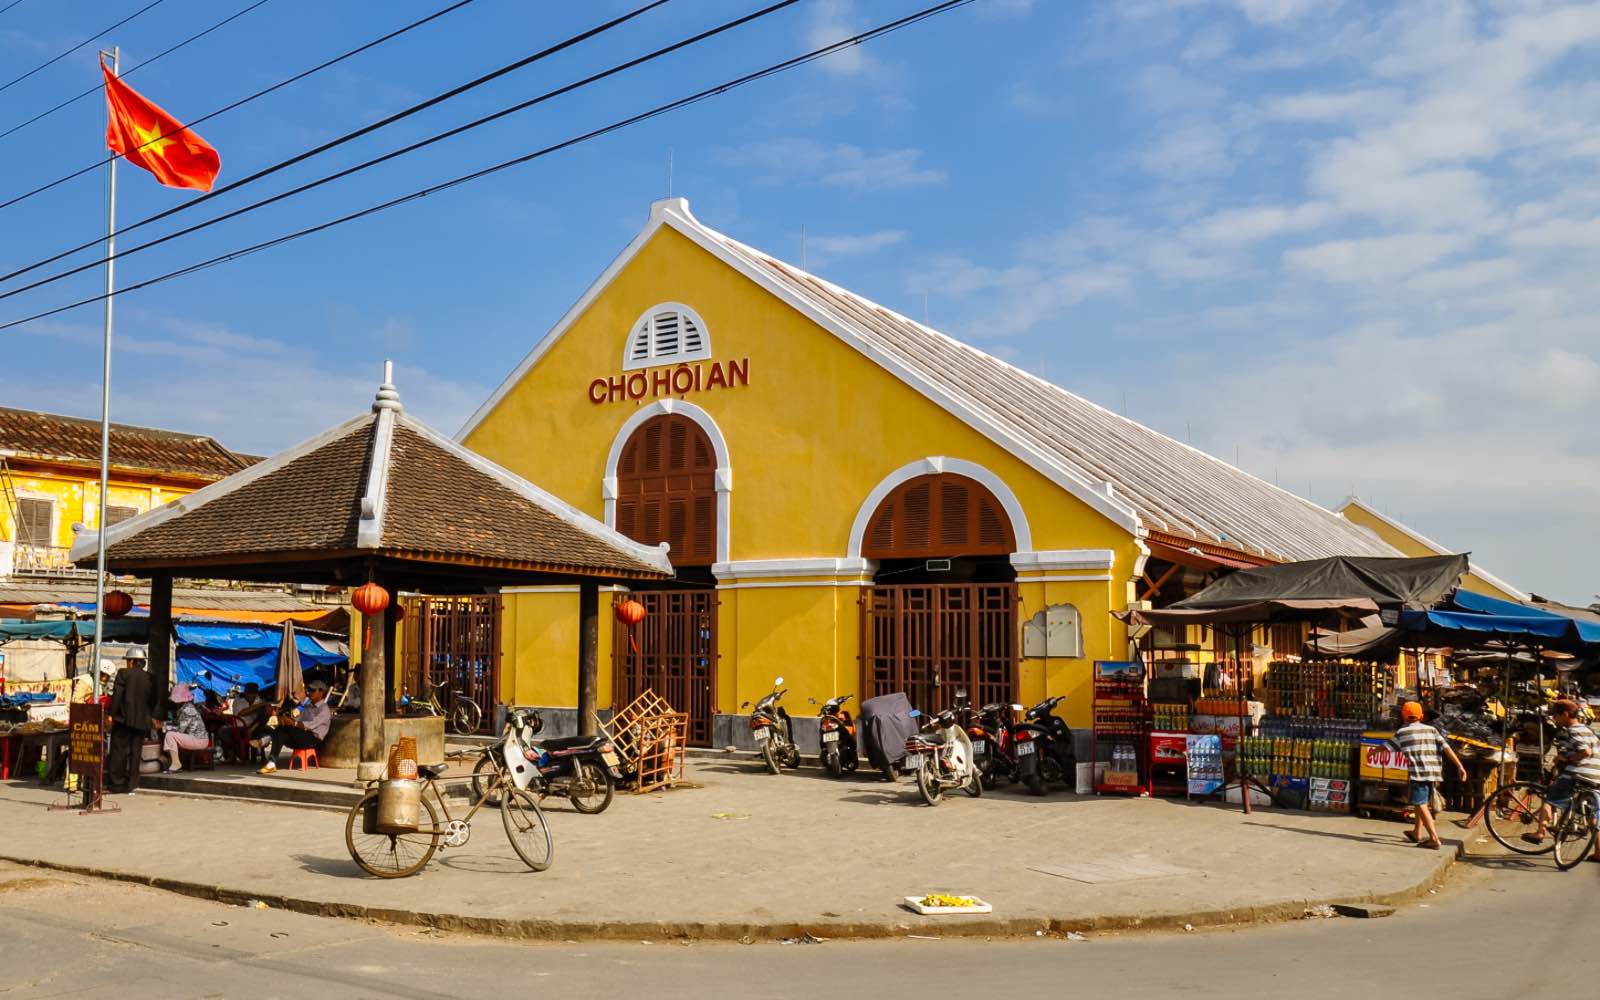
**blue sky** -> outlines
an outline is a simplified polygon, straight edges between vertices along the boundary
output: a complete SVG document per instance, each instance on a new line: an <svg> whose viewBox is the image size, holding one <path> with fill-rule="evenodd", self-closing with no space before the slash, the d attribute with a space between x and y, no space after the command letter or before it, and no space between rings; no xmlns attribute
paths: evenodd
<svg viewBox="0 0 1600 1000"><path fill-rule="evenodd" d="M1526 589L1587 604L1600 586L1586 553L1600 552L1600 466L1593 445L1600 390L1600 184L1596 184L1600 7L1523 2L1371 4L1305 0L984 0L886 39L450 193L118 300L115 417L213 434L239 450L274 452L365 406L382 357L394 357L407 407L452 431L641 226L674 161L674 188L707 223L798 264L803 226L809 268L1201 448L1331 507L1351 491ZM121 285L549 143L923 6L923 0L809 0L754 26L326 189L119 263ZM223 156L223 182L446 88L631 6L478 0L441 21L200 127ZM275 0L129 79L180 118L195 117L442 6L444 0L356 4ZM758 6L756 1L676 0L627 27L217 203L230 207L539 92ZM87 415L98 414L98 310L92 307L1 333L0 402ZM0 141L0 192L10 195L95 160L102 146L104 105L92 97ZM0 264L19 265L104 230L103 179L96 173L0 212ZM0 78L9 79L145 3L27 1L0 17ZM128 67L247 3L168 0L115 33ZM0 131L96 81L93 46L0 93ZM101 276L93 272L0 303L0 322L99 291ZM124 168L119 217L129 221L191 198Z"/></svg>

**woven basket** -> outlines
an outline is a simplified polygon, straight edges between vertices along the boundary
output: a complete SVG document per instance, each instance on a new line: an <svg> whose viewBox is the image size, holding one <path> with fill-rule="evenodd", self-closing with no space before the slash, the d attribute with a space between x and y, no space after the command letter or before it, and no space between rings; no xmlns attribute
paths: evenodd
<svg viewBox="0 0 1600 1000"><path fill-rule="evenodd" d="M418 776L416 756L416 739L410 736L402 736L390 749L388 765L388 777L393 780L415 780Z"/></svg>

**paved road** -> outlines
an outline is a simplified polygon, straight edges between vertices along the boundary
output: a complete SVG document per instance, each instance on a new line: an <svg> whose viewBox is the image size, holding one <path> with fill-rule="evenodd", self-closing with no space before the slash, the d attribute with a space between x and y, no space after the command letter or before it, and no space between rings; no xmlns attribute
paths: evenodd
<svg viewBox="0 0 1600 1000"><path fill-rule="evenodd" d="M1600 909L1600 866L1586 865L1569 874L1512 859L1465 866L1440 893L1385 920L1330 919L1232 931L1092 937L1088 940L831 942L805 945L669 944L542 945L510 944L197 901L152 890L0 864L0 995L27 997L384 997L450 997L646 995L652 997L816 997L846 990L850 995L919 996L982 985L987 996L1037 989L1044 995L1152 996L1342 998L1412 992L1458 997L1588 995L1600 969L1600 956L1591 944Z"/></svg>

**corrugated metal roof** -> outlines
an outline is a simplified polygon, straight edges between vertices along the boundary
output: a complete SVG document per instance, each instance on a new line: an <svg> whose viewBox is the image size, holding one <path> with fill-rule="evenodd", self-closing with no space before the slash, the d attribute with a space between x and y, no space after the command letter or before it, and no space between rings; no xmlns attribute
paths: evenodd
<svg viewBox="0 0 1600 1000"><path fill-rule="evenodd" d="M196 588L173 588L173 606L191 610L277 612L336 611L341 605L320 603L279 591L267 591ZM96 598L94 585L45 583L0 583L0 604L23 605L74 603L93 603ZM149 586L118 584L114 589L121 589L130 594L138 604L148 604Z"/></svg>
<svg viewBox="0 0 1600 1000"><path fill-rule="evenodd" d="M1092 484L1110 484L1113 495L1132 505L1144 527L1288 561L1343 555L1394 556L1396 551L1337 514L922 324L700 224L685 212L669 214L669 223L682 230L686 223L831 318L869 350L887 354L970 410L1058 462L1063 470Z"/></svg>

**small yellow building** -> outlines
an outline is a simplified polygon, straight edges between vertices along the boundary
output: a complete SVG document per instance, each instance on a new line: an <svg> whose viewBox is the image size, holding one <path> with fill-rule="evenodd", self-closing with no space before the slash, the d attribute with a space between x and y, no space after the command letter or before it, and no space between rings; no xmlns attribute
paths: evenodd
<svg viewBox="0 0 1600 1000"><path fill-rule="evenodd" d="M73 540L73 523L98 527L100 421L0 406L0 578L72 574L67 555ZM122 424L112 424L106 520L113 525L253 464L254 458L233 453L210 437Z"/></svg>
<svg viewBox="0 0 1600 1000"><path fill-rule="evenodd" d="M1450 554L1458 550L1449 549L1403 524L1381 513L1355 496L1346 499L1339 509L1339 514L1353 523L1371 532L1385 543L1406 556L1417 557ZM1474 561L1469 561L1469 571L1462 579L1461 586L1468 590L1509 601L1529 602L1530 594L1515 587L1489 572Z"/></svg>
<svg viewBox="0 0 1600 1000"><path fill-rule="evenodd" d="M635 594L649 613L632 631L605 616L599 705L620 705L650 687L689 714L695 743L743 743L742 704L766 693L781 674L794 716L810 715L806 699L903 691L922 709L944 707L962 687L976 700L1025 701L1063 693L1065 718L1075 727L1089 724L1092 661L1129 656L1127 629L1110 614L1143 599L1165 604L1221 568L1336 555L1396 555L1391 546L1335 514L864 298L708 228L678 198L655 203L645 227L470 419L458 437L467 445L643 543L667 543L677 579ZM577 593L550 588L504 594L499 606L500 690L505 700L568 712L576 703Z"/></svg>

